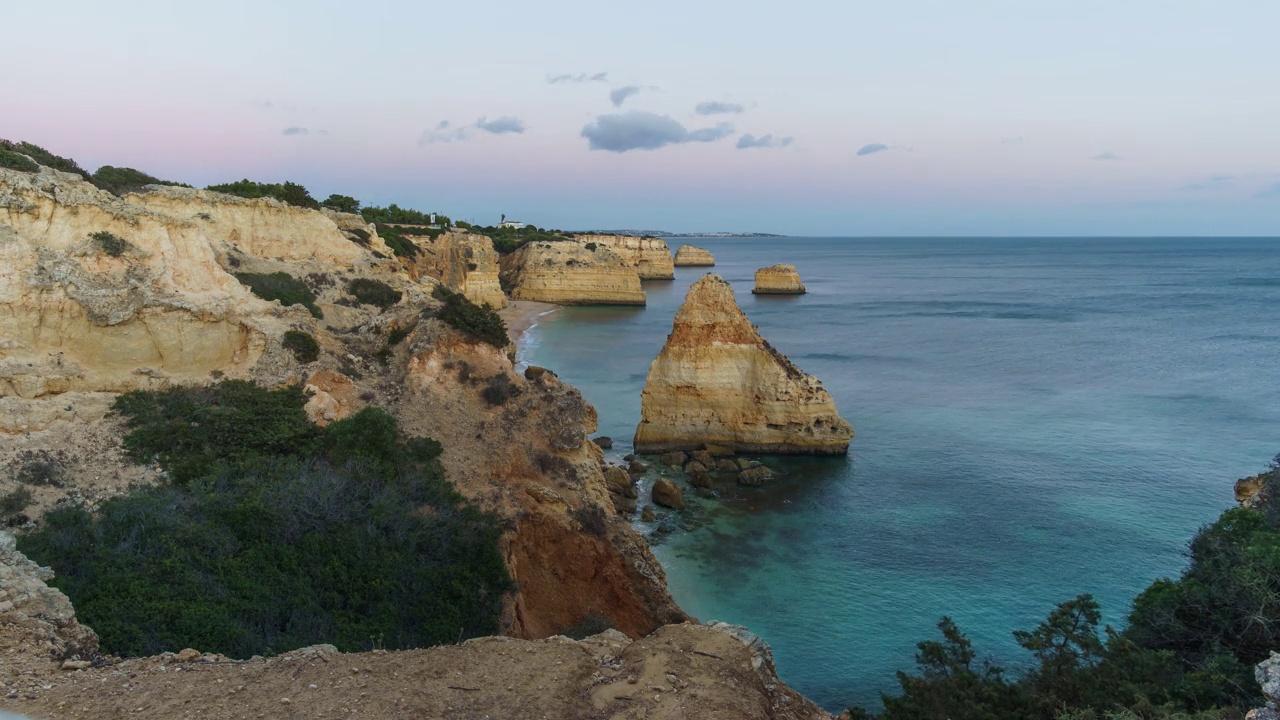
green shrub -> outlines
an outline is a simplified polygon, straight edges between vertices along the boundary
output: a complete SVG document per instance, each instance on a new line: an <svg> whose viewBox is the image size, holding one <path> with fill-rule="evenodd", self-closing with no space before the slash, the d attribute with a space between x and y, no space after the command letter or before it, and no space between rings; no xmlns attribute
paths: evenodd
<svg viewBox="0 0 1280 720"><path fill-rule="evenodd" d="M322 206L339 212L350 213L360 213L360 202L356 199L352 197L338 194L332 194L327 198L319 203Z"/></svg>
<svg viewBox="0 0 1280 720"><path fill-rule="evenodd" d="M191 187L181 183L161 180L141 171L131 168L119 168L111 166L102 166L89 177L90 182L99 188L120 196L128 193L142 190L147 185L158 185Z"/></svg>
<svg viewBox="0 0 1280 720"><path fill-rule="evenodd" d="M5 140L0 140L0 149L25 155L39 164L59 171L78 174L86 178L90 175L73 160L56 155L39 146L26 142L13 142Z"/></svg>
<svg viewBox="0 0 1280 720"><path fill-rule="evenodd" d="M115 400L112 408L123 417L129 431L123 445L135 462L146 463L155 458L167 469L173 482L180 484L215 473L218 467L236 468L263 457L312 453L319 447L318 428L308 421L304 408L307 398L299 386L288 386L275 390L264 390L249 382L232 380L205 387L177 388L160 392L136 391L122 395Z"/></svg>
<svg viewBox="0 0 1280 720"><path fill-rule="evenodd" d="M374 206L361 208L360 213L366 221L373 223L389 223L415 225L426 225L433 224L430 217L434 214L399 207L394 203L385 208ZM450 218L441 214L435 213L435 223L445 228L451 224Z"/></svg>
<svg viewBox="0 0 1280 720"><path fill-rule="evenodd" d="M500 373L489 379L482 393L483 399L489 404L495 406L505 405L512 396L518 393L518 389L514 387L505 373Z"/></svg>
<svg viewBox="0 0 1280 720"><path fill-rule="evenodd" d="M489 305L477 305L459 293L455 293L441 286L437 286L433 291L433 297L445 303L435 316L445 323L471 337L501 349L511 344L505 323L499 314Z"/></svg>
<svg viewBox="0 0 1280 720"><path fill-rule="evenodd" d="M595 251L599 245L593 242L587 242L584 247L590 251Z"/></svg>
<svg viewBox="0 0 1280 720"><path fill-rule="evenodd" d="M349 294L362 304L373 305L385 310L399 302L402 296L401 292L394 289L384 282L365 278L359 278L349 281L347 289Z"/></svg>
<svg viewBox="0 0 1280 720"><path fill-rule="evenodd" d="M320 347L312 335L301 331L290 330L285 332L282 341L282 345L285 349L290 351L299 363L308 363L313 362L319 357Z"/></svg>
<svg viewBox="0 0 1280 720"><path fill-rule="evenodd" d="M305 187L299 184L287 181L281 184L267 183L259 183L245 179L236 182L218 185L210 185L205 189L250 199L270 197L295 206L313 209L319 209L320 205L309 193Z"/></svg>
<svg viewBox="0 0 1280 720"><path fill-rule="evenodd" d="M310 311L313 317L322 318L323 314L315 303L316 297L305 282L281 271L268 274L256 273L236 273L235 277L258 297L268 301L278 301L284 306L301 305Z"/></svg>
<svg viewBox="0 0 1280 720"><path fill-rule="evenodd" d="M90 234L90 237L97 243L100 250L106 254L115 257L119 257L123 255L129 247L129 243L115 234L105 231L101 231Z"/></svg>
<svg viewBox="0 0 1280 720"><path fill-rule="evenodd" d="M34 496L28 487L20 487L12 492L0 497L0 517L7 518L19 514L34 502Z"/></svg>
<svg viewBox="0 0 1280 720"><path fill-rule="evenodd" d="M24 155L0 145L0 167L26 172L36 172L40 169L38 164Z"/></svg>
<svg viewBox="0 0 1280 720"><path fill-rule="evenodd" d="M397 228L381 224L377 224L376 228L384 243L393 251L394 255L398 257L413 258L420 254L422 250L415 242L408 237L411 233L406 232L407 228Z"/></svg>

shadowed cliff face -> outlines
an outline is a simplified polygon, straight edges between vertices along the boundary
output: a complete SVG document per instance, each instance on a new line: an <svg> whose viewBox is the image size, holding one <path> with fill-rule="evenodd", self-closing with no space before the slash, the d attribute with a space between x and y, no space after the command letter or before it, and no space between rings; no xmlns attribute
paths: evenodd
<svg viewBox="0 0 1280 720"><path fill-rule="evenodd" d="M804 373L767 343L738 307L731 286L717 275L707 275L692 286L676 317L666 344L651 366L642 396L642 419L634 437L637 452L653 453L698 448L707 443L725 445L741 451L771 453L844 454L854 431L837 413L833 400L817 379Z"/></svg>

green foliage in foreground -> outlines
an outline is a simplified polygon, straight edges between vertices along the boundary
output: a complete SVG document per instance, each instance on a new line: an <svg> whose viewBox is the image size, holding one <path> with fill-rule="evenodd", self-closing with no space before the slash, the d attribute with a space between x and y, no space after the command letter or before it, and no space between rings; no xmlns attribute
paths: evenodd
<svg viewBox="0 0 1280 720"><path fill-rule="evenodd" d="M235 277L258 297L268 301L279 301L283 306L302 305L316 318L322 318L323 314L315 303L316 297L306 283L282 271L268 274L256 273L236 273Z"/></svg>
<svg viewBox="0 0 1280 720"><path fill-rule="evenodd" d="M402 293L396 290L386 283L378 280L363 278L359 278L349 281L347 290L359 303L377 306L384 310L398 303L402 297Z"/></svg>
<svg viewBox="0 0 1280 720"><path fill-rule="evenodd" d="M477 305L460 293L456 293L438 285L433 291L433 297L444 302L444 306L435 315L445 323L471 337L501 349L511 344L505 323L499 314L489 305Z"/></svg>
<svg viewBox="0 0 1280 720"><path fill-rule="evenodd" d="M1093 598L1084 594L1057 607L1037 629L1014 632L1017 643L1033 654L1034 664L1015 678L1008 678L1000 668L978 662L970 642L948 617L939 624L943 639L918 644L918 674L899 673L900 695L884 696L883 720L982 720L1002 718L1037 720L1101 720L1105 718L1241 718L1245 711L1262 703L1252 668L1280 644L1280 524L1273 508L1237 508L1226 511L1218 521L1201 529L1190 544L1190 565L1180 578L1158 580L1136 598L1126 630L1099 629L1100 610ZM1280 465L1263 475L1268 490L1280 490ZM853 717L871 717L858 708Z"/></svg>
<svg viewBox="0 0 1280 720"><path fill-rule="evenodd" d="M198 455L204 462L185 462L186 483L144 488L105 502L96 516L80 508L66 507L49 512L38 530L20 539L22 552L57 571L54 584L70 596L81 620L96 629L106 650L130 657L191 647L241 658L318 643L332 643L344 651L428 646L496 632L502 596L511 587L497 543L500 529L495 518L471 508L444 479L436 460L441 446L426 438L403 439L392 417L372 407L323 429L297 422L303 398L298 390L268 391L246 383L226 382L216 387L128 393L117 406L132 427L125 443L136 453L157 453L172 473L178 468L169 462Z"/></svg>
<svg viewBox="0 0 1280 720"><path fill-rule="evenodd" d="M102 166L89 177L90 182L99 188L120 196L132 192L140 191L147 185L161 185L185 187L191 187L182 183L161 180L144 172L131 168L107 166Z"/></svg>
<svg viewBox="0 0 1280 720"><path fill-rule="evenodd" d="M287 181L281 184L271 183L260 183L245 179L236 182L218 185L210 185L205 189L250 199L269 197L299 207L314 209L320 209L320 203L314 199L303 185Z"/></svg>

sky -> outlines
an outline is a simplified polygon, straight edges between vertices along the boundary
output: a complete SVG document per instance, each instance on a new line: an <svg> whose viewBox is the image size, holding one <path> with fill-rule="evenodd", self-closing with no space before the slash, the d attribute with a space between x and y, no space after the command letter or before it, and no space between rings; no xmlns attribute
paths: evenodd
<svg viewBox="0 0 1280 720"><path fill-rule="evenodd" d="M413 2L77 0L35 3L0 0L8 31L0 48L0 137L32 141L85 166L122 165L200 186L239 179L302 182L318 197L339 193L493 225L501 214L546 228L768 232L813 235L1280 235L1280 3L1273 0L906 0L766 3L718 0Z"/></svg>

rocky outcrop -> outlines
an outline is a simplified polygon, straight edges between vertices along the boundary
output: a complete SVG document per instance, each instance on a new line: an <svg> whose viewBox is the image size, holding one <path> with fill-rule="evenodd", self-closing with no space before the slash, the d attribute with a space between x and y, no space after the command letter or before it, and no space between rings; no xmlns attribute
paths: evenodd
<svg viewBox="0 0 1280 720"><path fill-rule="evenodd" d="M636 270L641 280L674 280L674 267L669 247L664 240L653 237L639 237L615 235L593 235L576 235L574 239L579 243L606 247L621 257L626 264Z"/></svg>
<svg viewBox="0 0 1280 720"><path fill-rule="evenodd" d="M230 273L243 270L268 272L286 267L296 277L328 278L334 300L343 293L329 273L379 275L397 281L394 260L380 260L374 253L388 250L374 235L361 245L339 225L358 230L359 218L292 207L272 199L249 200L187 188L165 187L119 197L96 188L78 176L43 168L37 174L0 169L0 395L32 401L68 393L118 392L181 383L207 382L211 375L246 378L266 370L278 378L287 359L278 342L285 330L298 327L311 331L317 323L300 305L287 308L256 297Z"/></svg>
<svg viewBox="0 0 1280 720"><path fill-rule="evenodd" d="M712 253L702 248L686 244L679 247L675 253L674 262L674 266L679 267L707 267L716 265Z"/></svg>
<svg viewBox="0 0 1280 720"><path fill-rule="evenodd" d="M540 241L527 244L501 259L501 277L503 286L509 288L512 300L526 300L560 304L645 305L646 297L640 286L640 278L636 271L605 245L593 246L573 241L545 242Z"/></svg>
<svg viewBox="0 0 1280 720"><path fill-rule="evenodd" d="M755 272L755 286L752 290L753 294L787 294L792 295L803 294L807 292L794 265L784 264L779 264L759 269Z"/></svg>
<svg viewBox="0 0 1280 720"><path fill-rule="evenodd" d="M0 708L39 717L143 718L173 718L195 707L204 716L220 718L255 716L290 718L357 717L378 720L397 718L537 718L547 720L653 718L715 720L831 720L831 716L792 690L778 678L768 646L742 628L716 623L671 625L635 641L612 629L580 640L560 636L538 641L493 637L419 650L341 654L329 646L315 646L248 663L229 663L194 651L128 660L113 665L24 678L20 692L0 696Z"/></svg>
<svg viewBox="0 0 1280 720"><path fill-rule="evenodd" d="M94 631L78 623L70 601L62 592L45 584L55 576L49 568L38 566L17 550L14 535L0 529L0 650L6 655L18 653L26 656L25 660L46 661L86 660L98 652L98 639Z"/></svg>
<svg viewBox="0 0 1280 720"><path fill-rule="evenodd" d="M740 451L763 453L844 454L854 431L838 414L833 400L818 379L804 373L765 341L738 306L729 283L711 273L693 284L677 314L666 344L651 366L642 396L641 419L633 442L637 452L652 453L697 449L711 443Z"/></svg>
<svg viewBox="0 0 1280 720"><path fill-rule="evenodd" d="M506 307L508 300L500 285L499 274L499 257L490 238L486 236L451 230L432 240L423 237L414 239L422 250L416 257L403 259L414 279L426 276L439 281L448 289L462 294L476 304L488 304L497 310Z"/></svg>
<svg viewBox="0 0 1280 720"><path fill-rule="evenodd" d="M667 508L679 510L684 509L685 505L681 489L667 478L659 478L653 486L651 495L654 503Z"/></svg>
<svg viewBox="0 0 1280 720"><path fill-rule="evenodd" d="M1280 653L1272 651L1268 659L1258 663L1255 667L1255 679L1261 688L1265 704L1263 708L1251 710L1246 716L1246 720L1280 720Z"/></svg>

